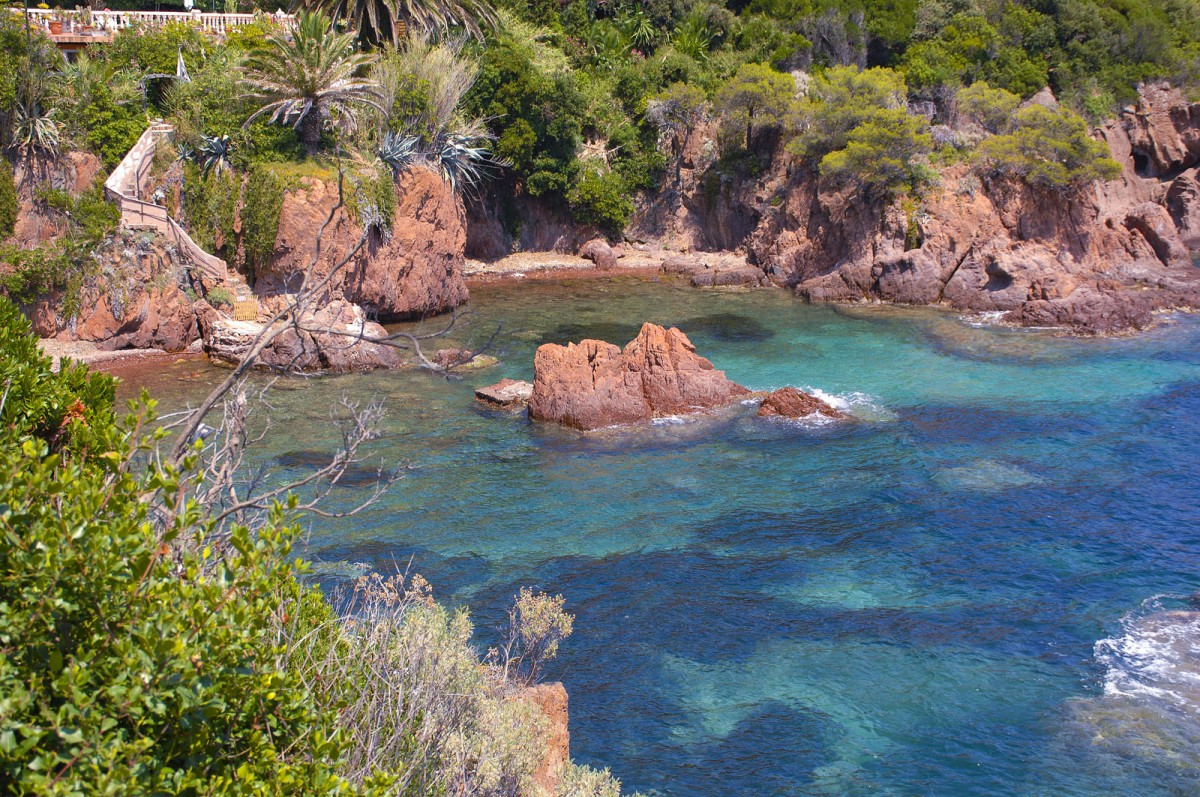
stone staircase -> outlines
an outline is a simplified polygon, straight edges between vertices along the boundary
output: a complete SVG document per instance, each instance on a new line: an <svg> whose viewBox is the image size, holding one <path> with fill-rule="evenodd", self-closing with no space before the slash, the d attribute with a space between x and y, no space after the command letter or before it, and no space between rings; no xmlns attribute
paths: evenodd
<svg viewBox="0 0 1200 797"><path fill-rule="evenodd" d="M199 269L205 283L211 285L223 283L228 279L229 271L224 260L206 252L195 243L181 226L167 212L166 208L144 199L142 193L159 142L170 140L174 127L160 121L151 124L105 181L105 195L120 207L123 225L132 229L155 229L177 245L181 255Z"/></svg>

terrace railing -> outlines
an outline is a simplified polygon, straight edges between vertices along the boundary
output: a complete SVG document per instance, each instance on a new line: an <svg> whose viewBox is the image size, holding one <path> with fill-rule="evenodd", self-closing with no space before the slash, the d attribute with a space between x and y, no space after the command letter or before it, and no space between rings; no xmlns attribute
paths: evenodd
<svg viewBox="0 0 1200 797"><path fill-rule="evenodd" d="M190 23L199 26L203 31L216 35L223 35L233 28L249 24L258 19L260 15L241 13L205 13L195 10L191 12L142 11L101 11L91 11L92 27L98 30L113 31L136 26L160 27L170 22ZM33 8L28 10L32 19L42 25L47 25L53 18L55 11ZM294 22L294 16L280 11L266 16L277 23L291 26ZM81 19L81 11L62 11L63 18L78 23ZM14 7L13 13L24 14L24 9Z"/></svg>

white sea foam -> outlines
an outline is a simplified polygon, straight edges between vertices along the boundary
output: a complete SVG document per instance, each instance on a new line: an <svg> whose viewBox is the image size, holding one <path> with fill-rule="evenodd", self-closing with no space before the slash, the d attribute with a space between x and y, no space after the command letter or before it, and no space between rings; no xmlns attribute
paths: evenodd
<svg viewBox="0 0 1200 797"><path fill-rule="evenodd" d="M1122 634L1098 641L1095 646L1095 658L1104 668L1104 694L1109 697L1129 697L1134 699L1168 703L1200 717L1200 611L1163 609L1160 597L1149 604L1151 612L1142 611L1124 619Z"/></svg>
<svg viewBox="0 0 1200 797"><path fill-rule="evenodd" d="M875 397L860 391L838 394L827 393L819 388L805 387L805 391L827 403L840 411L865 421L876 422L896 421L897 415L886 407Z"/></svg>
<svg viewBox="0 0 1200 797"><path fill-rule="evenodd" d="M974 328L983 328L1003 325L1002 319L1007 311L988 311L958 316L961 321Z"/></svg>
<svg viewBox="0 0 1200 797"><path fill-rule="evenodd" d="M683 416L679 416L669 416L657 417L652 420L652 424L656 426L667 425L681 425L687 422L687 418Z"/></svg>

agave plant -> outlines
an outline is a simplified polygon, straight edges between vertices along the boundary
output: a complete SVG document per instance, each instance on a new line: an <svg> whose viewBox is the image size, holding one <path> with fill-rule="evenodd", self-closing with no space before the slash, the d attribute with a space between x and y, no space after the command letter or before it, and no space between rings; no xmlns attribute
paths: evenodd
<svg viewBox="0 0 1200 797"><path fill-rule="evenodd" d="M205 175L214 170L218 176L231 167L229 157L231 145L230 137L226 135L215 137L201 135L202 142L193 155L193 159L201 168Z"/></svg>
<svg viewBox="0 0 1200 797"><path fill-rule="evenodd" d="M482 138L453 133L439 137L434 143L430 154L444 178L455 192L473 189L483 178L491 166L496 163L487 147L481 144Z"/></svg>
<svg viewBox="0 0 1200 797"><path fill-rule="evenodd" d="M333 30L328 17L320 13L301 12L292 32L279 31L267 38L265 49L250 58L246 80L254 96L267 102L246 120L246 127L260 116L268 115L271 121L290 125L298 130L301 140L311 152L315 151L327 119L335 115L348 127L356 123L356 106L369 106L383 112L378 100L378 88L374 81L357 75L375 61L374 56L355 50L353 33L339 33Z"/></svg>
<svg viewBox="0 0 1200 797"><path fill-rule="evenodd" d="M377 46L387 43L397 43L414 30L418 33L443 33L459 26L473 37L482 41L485 30L495 29L498 24L496 12L488 0L300 0L301 7L326 13L335 19L348 19L358 38L365 44Z"/></svg>
<svg viewBox="0 0 1200 797"><path fill-rule="evenodd" d="M14 109L11 145L21 158L42 155L56 158L60 148L61 138L61 126L56 117L57 109L44 110L38 101L18 101Z"/></svg>
<svg viewBox="0 0 1200 797"><path fill-rule="evenodd" d="M193 161L195 158L195 150L189 145L185 143L180 143L176 145L177 160L182 162L189 161Z"/></svg>
<svg viewBox="0 0 1200 797"><path fill-rule="evenodd" d="M420 140L417 136L389 131L385 134L378 147L376 153L380 160L392 169L393 176L397 176L421 159Z"/></svg>

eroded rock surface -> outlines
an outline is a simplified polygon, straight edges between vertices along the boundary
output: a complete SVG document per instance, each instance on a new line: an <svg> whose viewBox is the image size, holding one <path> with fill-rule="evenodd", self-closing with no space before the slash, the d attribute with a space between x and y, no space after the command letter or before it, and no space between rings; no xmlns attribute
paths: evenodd
<svg viewBox="0 0 1200 797"><path fill-rule="evenodd" d="M550 343L539 347L535 356L535 376L529 416L536 420L552 421L583 430L647 421L653 418L687 414L729 405L750 391L727 379L723 371L716 370L711 362L697 354L694 346L683 332L647 323L624 350L604 341L587 340L562 346Z"/></svg>
<svg viewBox="0 0 1200 797"><path fill-rule="evenodd" d="M506 378L495 384L480 388L475 391L476 398L485 403L493 406L508 409L518 409L528 405L533 393L533 385L528 382Z"/></svg>
<svg viewBox="0 0 1200 797"><path fill-rule="evenodd" d="M396 188L397 208L389 238L372 232L365 248L329 281L327 292L329 299L342 299L359 304L383 320L423 317L452 309L467 300L468 292L461 274L466 236L462 203L440 176L422 167L401 174ZM304 177L303 186L285 193L273 258L256 273L255 291L261 298L295 291L316 250L316 234L337 202L337 183ZM338 210L326 231L310 285L324 279L358 242L364 230L345 209Z"/></svg>
<svg viewBox="0 0 1200 797"><path fill-rule="evenodd" d="M257 357L255 365L290 372L322 370L336 373L397 367L405 363L402 353L395 347L363 339L387 335L383 327L367 319L362 308L343 300L335 300L302 316L297 323L280 322L281 329ZM237 321L221 315L201 302L199 316L205 351L211 357L233 364L240 363L266 325L253 321Z"/></svg>
<svg viewBox="0 0 1200 797"><path fill-rule="evenodd" d="M25 310L39 336L94 342L101 350L140 349L159 349L171 352L181 352L200 337L193 303L182 287L187 282L184 267L175 248L152 234L126 232L108 240L95 253L99 273L86 279L76 294L69 297L56 293L46 296Z"/></svg>
<svg viewBox="0 0 1200 797"><path fill-rule="evenodd" d="M796 419L806 418L815 415L837 420L845 419L847 415L821 399L792 387L785 387L770 393L763 401L757 413L758 417L780 417Z"/></svg>
<svg viewBox="0 0 1200 797"><path fill-rule="evenodd" d="M535 706L547 721L542 736L543 754L534 773L534 781L541 793L548 795L557 794L563 769L570 757L569 709L568 694L561 682L550 682L528 687L517 693L516 697Z"/></svg>
<svg viewBox="0 0 1200 797"><path fill-rule="evenodd" d="M666 259L663 270L686 275L699 285L716 285L726 278L702 268L707 253L736 248L772 282L794 288L799 296L815 301L879 301L942 305L964 311L1002 313L1006 321L1021 324L1065 326L1091 335L1151 327L1160 311L1200 307L1200 272L1192 264L1192 254L1200 245L1200 106L1164 84L1143 85L1138 105L1094 131L1123 169L1118 178L1068 192L1029 187L1016 180L981 177L963 163L941 170L939 187L929 191L918 207L869 201L853 186L833 184L775 151L772 169L755 178L722 172L716 167L715 129L699 127L681 153L677 175L668 188L642 200L629 234L701 254ZM1049 93L1033 101L1052 103Z"/></svg>

